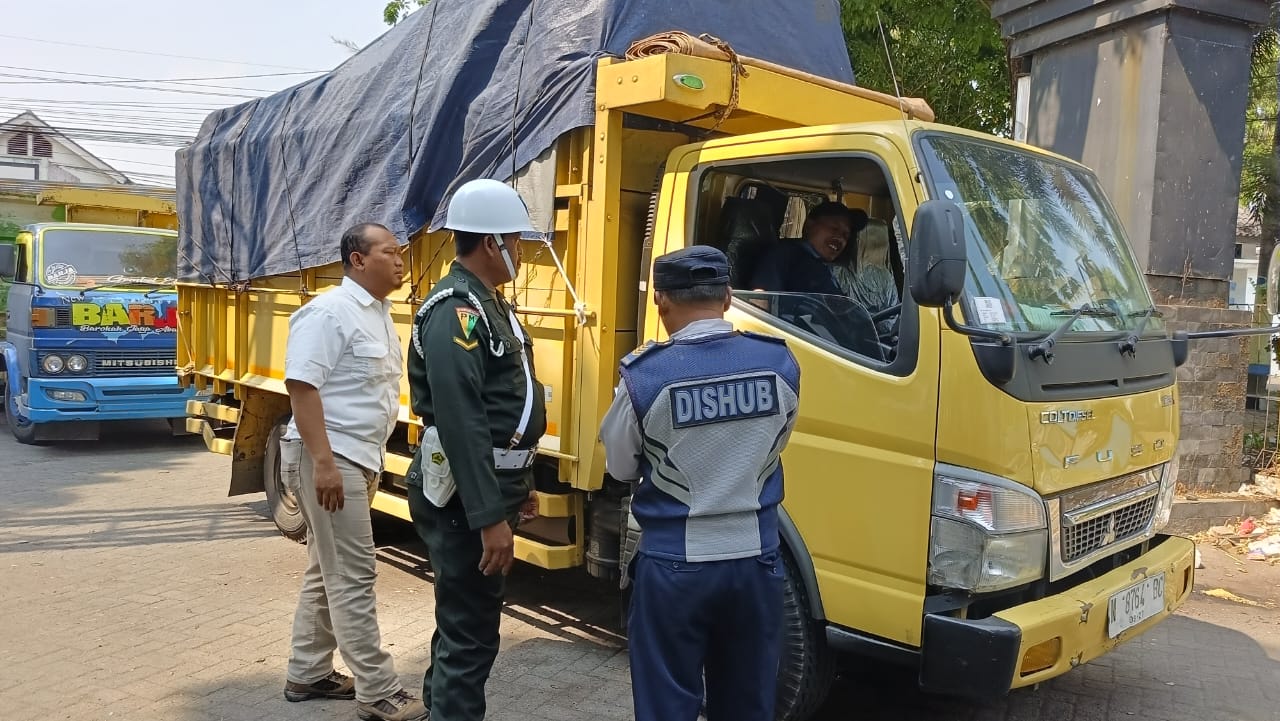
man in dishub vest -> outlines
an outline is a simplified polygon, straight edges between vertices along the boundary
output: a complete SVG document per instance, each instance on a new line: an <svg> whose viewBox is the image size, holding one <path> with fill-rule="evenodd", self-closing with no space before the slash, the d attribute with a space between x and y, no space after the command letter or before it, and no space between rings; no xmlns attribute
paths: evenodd
<svg viewBox="0 0 1280 721"><path fill-rule="evenodd" d="M782 339L735 331L724 315L731 303L728 261L722 252L707 246L695 246L659 257L653 267L654 300L670 341L648 344L622 360L620 386L600 429L609 473L619 480L641 479L629 507L643 530L638 551L627 570L635 585L627 624L636 721L695 721L703 704L704 672L708 721L772 721L781 643L783 588L777 508L783 497L782 452L793 430L799 399L799 367Z"/></svg>

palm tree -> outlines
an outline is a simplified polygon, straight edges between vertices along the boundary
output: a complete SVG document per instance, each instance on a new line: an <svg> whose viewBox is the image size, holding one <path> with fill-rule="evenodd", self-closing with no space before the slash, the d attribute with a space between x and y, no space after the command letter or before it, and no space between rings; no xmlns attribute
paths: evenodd
<svg viewBox="0 0 1280 721"><path fill-rule="evenodd" d="M1246 119L1246 138L1240 194L1240 202L1250 213L1254 222L1261 226L1258 278L1265 279L1272 251L1280 234L1280 124L1277 120L1278 112L1277 98L1280 93L1280 34L1277 29L1280 18L1280 0L1272 0L1270 26L1257 34L1252 47L1250 96Z"/></svg>

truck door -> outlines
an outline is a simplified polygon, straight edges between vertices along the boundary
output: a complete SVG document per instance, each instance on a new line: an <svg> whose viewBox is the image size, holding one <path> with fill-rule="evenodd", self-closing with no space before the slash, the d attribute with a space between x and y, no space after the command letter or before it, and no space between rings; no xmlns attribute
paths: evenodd
<svg viewBox="0 0 1280 721"><path fill-rule="evenodd" d="M903 282L906 222L918 203L910 168L896 144L874 134L798 135L789 139L756 140L746 137L678 148L671 154L655 225L654 256L693 244L713 245L729 255L734 299L729 318L737 328L784 337L802 368L800 417L783 460L785 477L784 523L795 524L788 550L817 593L809 602L814 614L833 625L907 646L919 646L925 584L936 426L939 335L937 320L913 304ZM833 199L856 211L843 248L828 223L806 222L809 210ZM645 319L645 337L664 337L651 305Z"/></svg>

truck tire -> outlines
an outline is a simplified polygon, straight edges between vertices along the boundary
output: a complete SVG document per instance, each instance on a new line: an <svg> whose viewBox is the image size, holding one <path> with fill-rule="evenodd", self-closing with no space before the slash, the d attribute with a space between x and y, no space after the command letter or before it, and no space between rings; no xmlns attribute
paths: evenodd
<svg viewBox="0 0 1280 721"><path fill-rule="evenodd" d="M805 721L818 711L826 699L834 680L835 670L834 657L826 642L823 626L811 617L809 600L795 562L784 548L782 555L785 578L783 612L783 631L782 652L779 667L775 718L779 721Z"/></svg>
<svg viewBox="0 0 1280 721"><path fill-rule="evenodd" d="M264 489L267 497L269 512L274 523L281 534L290 539L304 544L307 533L307 526L296 497L284 484L280 466L280 440L287 427L288 417L278 422L268 436L264 456Z"/></svg>
<svg viewBox="0 0 1280 721"><path fill-rule="evenodd" d="M28 420L19 419L17 407L17 398L11 393L5 392L6 403L5 407L7 424L14 437L20 444L29 445L37 445L35 425Z"/></svg>

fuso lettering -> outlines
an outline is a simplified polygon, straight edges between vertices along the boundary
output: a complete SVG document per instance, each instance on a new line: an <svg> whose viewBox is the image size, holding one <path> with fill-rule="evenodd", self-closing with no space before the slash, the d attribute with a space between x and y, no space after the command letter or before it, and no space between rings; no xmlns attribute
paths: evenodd
<svg viewBox="0 0 1280 721"><path fill-rule="evenodd" d="M724 381L713 381L670 389L673 427L677 428L728 421L774 415L779 413L776 388L776 378L772 376L757 376Z"/></svg>

